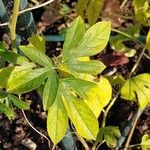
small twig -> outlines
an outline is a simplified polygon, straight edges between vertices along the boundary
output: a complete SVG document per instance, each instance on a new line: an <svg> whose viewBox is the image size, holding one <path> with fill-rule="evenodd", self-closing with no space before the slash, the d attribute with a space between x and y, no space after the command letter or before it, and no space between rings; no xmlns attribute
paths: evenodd
<svg viewBox="0 0 150 150"><path fill-rule="evenodd" d="M101 145L107 141L103 140L97 147L96 150L98 150Z"/></svg>
<svg viewBox="0 0 150 150"><path fill-rule="evenodd" d="M138 147L136 146L141 146L141 144L136 144L132 145L127 146L129 147L124 147L128 149L129 148Z"/></svg>
<svg viewBox="0 0 150 150"><path fill-rule="evenodd" d="M23 13L37 9L45 6L53 2L55 0L50 0L48 1L43 3L32 7L30 8L25 9L21 11L19 11L19 15Z"/></svg>
<svg viewBox="0 0 150 150"><path fill-rule="evenodd" d="M135 127L137 123L137 122L141 115L143 111L142 112L140 108L139 108L136 114L135 119L134 118L133 124L127 139L124 150L127 150L128 147L130 142L135 129Z"/></svg>
<svg viewBox="0 0 150 150"><path fill-rule="evenodd" d="M121 5L120 8L121 10L127 2L129 0L124 0Z"/></svg>
<svg viewBox="0 0 150 150"><path fill-rule="evenodd" d="M77 136L80 141L84 147L85 150L90 150L89 147L86 142L80 135L76 133Z"/></svg>
<svg viewBox="0 0 150 150"><path fill-rule="evenodd" d="M142 54L148 59L150 60L150 55L149 57L146 53Z"/></svg>
<svg viewBox="0 0 150 150"><path fill-rule="evenodd" d="M107 117L108 113L109 112L111 108L114 104L118 97L119 97L120 91L116 93L116 94L106 109L104 113L104 116L102 122L102 127L105 127Z"/></svg>
<svg viewBox="0 0 150 150"><path fill-rule="evenodd" d="M31 2L37 5L39 5L39 1L35 0L30 0Z"/></svg>
<svg viewBox="0 0 150 150"><path fill-rule="evenodd" d="M31 124L26 116L25 112L24 111L23 109L22 111L23 115L26 121L33 130L43 137L48 141L49 148L51 149L51 144L49 143L51 143L49 139L43 134L39 131Z"/></svg>
<svg viewBox="0 0 150 150"><path fill-rule="evenodd" d="M0 27L7 26L10 24L7 22L6 23L2 23L1 22Z"/></svg>
<svg viewBox="0 0 150 150"><path fill-rule="evenodd" d="M138 59L132 69L129 75L129 78L131 78L131 77L137 68L145 52L146 48L145 45Z"/></svg>
<svg viewBox="0 0 150 150"><path fill-rule="evenodd" d="M19 15L29 11L43 7L49 4L55 0L50 0L46 2L35 6L30 8L25 9L18 12L18 16ZM5 23L0 24L1 28L3 26L5 26L9 25L9 22L5 22ZM13 21L13 23L14 23L14 22Z"/></svg>

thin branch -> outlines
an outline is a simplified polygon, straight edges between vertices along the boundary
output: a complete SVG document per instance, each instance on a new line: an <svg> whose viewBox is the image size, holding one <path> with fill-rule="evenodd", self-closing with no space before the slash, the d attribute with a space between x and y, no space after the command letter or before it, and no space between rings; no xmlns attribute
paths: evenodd
<svg viewBox="0 0 150 150"><path fill-rule="evenodd" d="M7 26L10 24L7 22L6 23L2 23L1 22L0 27Z"/></svg>
<svg viewBox="0 0 150 150"><path fill-rule="evenodd" d="M134 120L133 123L132 127L127 139L124 150L127 150L131 140L132 136L134 132L135 128L136 125L138 120L140 117L143 111L140 110L140 107L137 112Z"/></svg>
<svg viewBox="0 0 150 150"><path fill-rule="evenodd" d="M48 1L43 3L32 7L30 8L25 9L18 12L18 15L22 14L26 12L34 10L45 6L49 4L55 0L50 0ZM4 23L0 24L0 27L9 25L9 22Z"/></svg>
<svg viewBox="0 0 150 150"><path fill-rule="evenodd" d="M150 56L148 56L145 52L144 55L148 60L150 60Z"/></svg>
<svg viewBox="0 0 150 150"><path fill-rule="evenodd" d="M16 27L18 15L20 3L20 0L14 0L13 13L10 19L9 24L10 32L10 36L12 44L12 50L14 48L15 50L16 46Z"/></svg>
<svg viewBox="0 0 150 150"><path fill-rule="evenodd" d="M131 77L137 68L145 52L146 48L147 47L144 47L138 59L132 69L129 75L129 78L131 78Z"/></svg>
<svg viewBox="0 0 150 150"><path fill-rule="evenodd" d="M102 127L105 127L107 116L111 108L114 104L118 97L119 97L120 91L118 91L112 100L109 104L104 113L104 116L102 122Z"/></svg>
<svg viewBox="0 0 150 150"><path fill-rule="evenodd" d="M43 3L32 7L30 8L25 9L21 11L19 11L19 15L24 13L30 11L43 7L53 2L55 0L50 0L48 1Z"/></svg>
<svg viewBox="0 0 150 150"><path fill-rule="evenodd" d="M43 137L48 141L49 148L51 149L51 144L49 143L51 143L49 139L43 134L39 131L31 124L26 116L25 112L24 111L23 109L22 111L23 115L26 121L33 130Z"/></svg>
<svg viewBox="0 0 150 150"><path fill-rule="evenodd" d="M127 2L129 0L124 0L121 5L120 8L121 10Z"/></svg>

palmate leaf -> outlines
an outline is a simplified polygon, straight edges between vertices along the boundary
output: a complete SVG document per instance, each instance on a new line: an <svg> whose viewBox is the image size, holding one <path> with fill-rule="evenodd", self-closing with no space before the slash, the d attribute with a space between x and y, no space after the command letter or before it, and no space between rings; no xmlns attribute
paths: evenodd
<svg viewBox="0 0 150 150"><path fill-rule="evenodd" d="M71 39L69 43L69 44L73 44L73 46L67 49L64 45L63 54L64 56L61 57L66 57L70 59L63 59L63 60L60 65L62 69L63 68L69 68L69 69L79 73L92 74L94 75L99 73L106 68L105 67L103 63L96 60L91 60L90 61L89 56L92 56L98 53L104 49L109 39L110 34L111 26L110 22L99 22L88 29L84 35L82 34L84 29L84 25L85 24L81 23L81 18L79 17L74 21L72 26L70 28L67 33L67 37L68 37L66 42L68 42L71 35L73 35L73 39ZM74 28L76 27L76 32L74 32ZM79 38L78 37L78 35L80 35ZM76 38L79 40L75 40ZM72 40L74 40L73 43ZM66 47L69 45L65 44L67 45ZM80 27L83 26L82 28Z"/></svg>
<svg viewBox="0 0 150 150"><path fill-rule="evenodd" d="M148 0L133 0L134 9L137 21L141 24L146 25L144 26L149 26L150 24L149 17L150 19L149 4Z"/></svg>
<svg viewBox="0 0 150 150"><path fill-rule="evenodd" d="M150 150L150 135L146 134L142 137L141 145L142 149L143 150Z"/></svg>
<svg viewBox="0 0 150 150"><path fill-rule="evenodd" d="M130 79L126 81L126 82L123 86L121 90L121 94L122 98L126 99L127 100L138 102L139 105L141 109L143 109L148 105L146 104L150 103L150 74L144 73L145 74L141 74Z"/></svg>
<svg viewBox="0 0 150 150"><path fill-rule="evenodd" d="M97 137L97 141L99 141L101 143L103 140L103 138L106 142L108 147L113 148L117 146L117 137L118 139L121 135L121 134L118 127L112 126L108 126L106 127L100 128L99 133Z"/></svg>
<svg viewBox="0 0 150 150"><path fill-rule="evenodd" d="M104 78L102 76L100 82L97 83L84 80L78 79L73 77L71 78L67 78L63 80L68 86L70 89L75 91L78 96L80 96L80 98L84 100L84 101L93 112L97 118L100 114L101 110L108 104L111 98L112 90L110 83Z"/></svg>

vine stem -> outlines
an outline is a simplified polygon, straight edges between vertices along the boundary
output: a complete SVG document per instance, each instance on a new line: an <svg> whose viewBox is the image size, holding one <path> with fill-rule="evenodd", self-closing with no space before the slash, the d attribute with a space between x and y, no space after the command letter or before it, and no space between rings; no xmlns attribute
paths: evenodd
<svg viewBox="0 0 150 150"><path fill-rule="evenodd" d="M23 109L22 111L23 115L26 121L33 130L40 135L46 139L48 143L50 150L51 148L50 144L51 146L50 141L44 134L43 134L39 131L31 124L26 116L25 112L24 111Z"/></svg>
<svg viewBox="0 0 150 150"><path fill-rule="evenodd" d="M19 12L20 0L14 0L13 13L9 21L10 35L10 36L12 43L12 50L13 48L16 53L16 27L18 15Z"/></svg>
<svg viewBox="0 0 150 150"><path fill-rule="evenodd" d="M129 75L129 78L131 78L131 76L132 76L134 72L137 68L145 52L146 48L146 47L145 45L137 61L133 67Z"/></svg>
<svg viewBox="0 0 150 150"><path fill-rule="evenodd" d="M133 122L133 124L127 139L124 150L127 150L129 146L131 139L135 129L137 122L141 115L143 111L139 108L136 114L135 118Z"/></svg>
<svg viewBox="0 0 150 150"><path fill-rule="evenodd" d="M104 116L102 122L102 127L105 127L107 116L111 108L112 107L119 96L120 92L117 92L116 94L106 109L104 113Z"/></svg>

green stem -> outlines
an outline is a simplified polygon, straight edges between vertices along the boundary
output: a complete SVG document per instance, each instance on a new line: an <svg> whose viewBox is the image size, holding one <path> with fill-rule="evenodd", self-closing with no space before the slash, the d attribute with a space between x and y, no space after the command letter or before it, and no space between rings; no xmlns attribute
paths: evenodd
<svg viewBox="0 0 150 150"><path fill-rule="evenodd" d="M124 150L127 150L131 140L132 136L134 132L135 128L136 125L138 120L140 117L142 113L141 109L139 108L136 114L135 119L134 118L133 124L128 137L126 142Z"/></svg>
<svg viewBox="0 0 150 150"><path fill-rule="evenodd" d="M104 116L102 122L102 127L105 127L106 123L107 116L111 108L112 107L119 96L120 92L117 92L117 93L112 100L106 109L104 113Z"/></svg>
<svg viewBox="0 0 150 150"><path fill-rule="evenodd" d="M10 32L10 36L12 43L12 49L14 49L15 53L17 51L16 48L16 27L18 15L20 3L20 0L14 0L13 13L10 19L9 24Z"/></svg>
<svg viewBox="0 0 150 150"><path fill-rule="evenodd" d="M145 45L138 59L132 69L129 75L129 78L131 78L131 77L137 68L145 52L146 48Z"/></svg>

